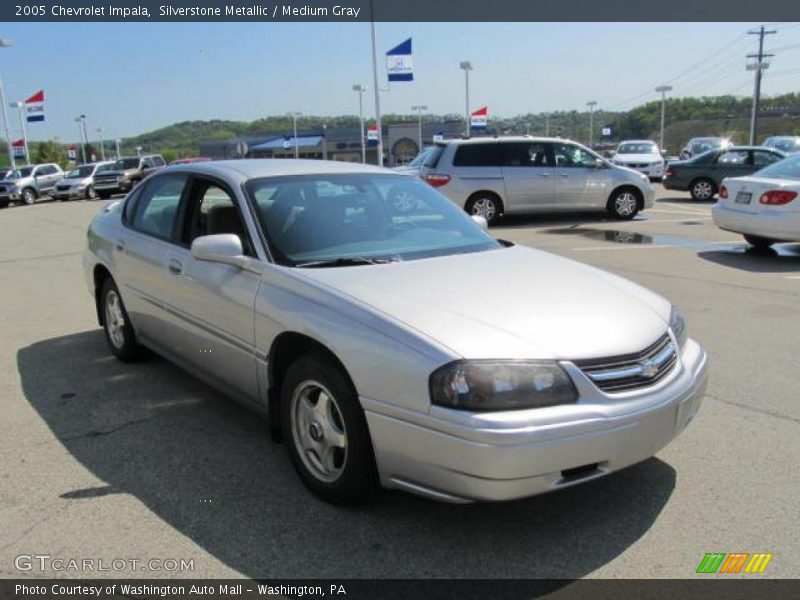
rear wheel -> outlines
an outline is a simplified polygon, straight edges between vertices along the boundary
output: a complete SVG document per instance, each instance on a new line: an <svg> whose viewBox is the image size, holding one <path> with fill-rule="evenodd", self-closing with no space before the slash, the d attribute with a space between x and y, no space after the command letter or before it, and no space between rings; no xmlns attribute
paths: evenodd
<svg viewBox="0 0 800 600"><path fill-rule="evenodd" d="M133 361L140 358L143 353L143 349L138 343L127 313L118 289L113 280L109 277L103 284L100 300L101 304L105 337L112 354L120 360L126 362Z"/></svg>
<svg viewBox="0 0 800 600"><path fill-rule="evenodd" d="M488 192L477 192L469 198L465 206L465 211L472 216L476 215L484 217L489 225L491 224L498 218L502 211L502 204L500 200L494 193Z"/></svg>
<svg viewBox="0 0 800 600"><path fill-rule="evenodd" d="M760 250L764 250L769 248L776 242L770 239L759 236L744 234L743 236L746 241L755 248Z"/></svg>
<svg viewBox="0 0 800 600"><path fill-rule="evenodd" d="M713 181L703 178L704 179L699 179L692 182L689 189L692 199L699 201L703 201L712 199L717 190L716 191L716 186Z"/></svg>
<svg viewBox="0 0 800 600"><path fill-rule="evenodd" d="M617 220L630 220L634 218L639 211L642 202L640 193L634 188L625 187L615 190L611 195L607 203L607 210L612 217Z"/></svg>
<svg viewBox="0 0 800 600"><path fill-rule="evenodd" d="M316 495L329 502L337 504L352 504L366 499L375 489L377 479L372 446L364 414L352 385L338 366L322 354L312 353L303 356L290 366L281 390L281 423L291 460L303 483Z"/></svg>

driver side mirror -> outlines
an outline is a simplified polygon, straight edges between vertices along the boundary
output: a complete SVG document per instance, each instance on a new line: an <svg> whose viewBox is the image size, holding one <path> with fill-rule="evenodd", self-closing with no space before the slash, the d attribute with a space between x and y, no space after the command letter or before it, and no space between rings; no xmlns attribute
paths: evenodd
<svg viewBox="0 0 800 600"><path fill-rule="evenodd" d="M252 271L255 266L254 261L245 255L240 237L234 234L214 234L195 238L191 245L191 252L194 258L198 260L225 264Z"/></svg>
<svg viewBox="0 0 800 600"><path fill-rule="evenodd" d="M607 167L607 162L599 158L595 160L595 168L599 168L598 169Z"/></svg>

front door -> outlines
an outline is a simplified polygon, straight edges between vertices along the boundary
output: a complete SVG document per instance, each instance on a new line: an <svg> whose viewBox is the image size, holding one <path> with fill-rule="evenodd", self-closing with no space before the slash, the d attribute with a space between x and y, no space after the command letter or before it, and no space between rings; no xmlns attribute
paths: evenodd
<svg viewBox="0 0 800 600"><path fill-rule="evenodd" d="M602 163L598 163L598 159L595 155L576 145L567 142L553 144L553 153L555 164L555 209L592 209L605 207L606 203L611 192L611 178L610 169Z"/></svg>

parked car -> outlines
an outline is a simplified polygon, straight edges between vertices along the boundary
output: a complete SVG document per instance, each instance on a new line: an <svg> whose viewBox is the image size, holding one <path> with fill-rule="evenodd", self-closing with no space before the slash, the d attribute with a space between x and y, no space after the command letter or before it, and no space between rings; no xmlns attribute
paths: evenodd
<svg viewBox="0 0 800 600"><path fill-rule="evenodd" d="M729 138L721 137L697 137L689 140L686 145L681 151L679 155L679 160L686 160L700 155L711 150L724 149L733 146L733 142Z"/></svg>
<svg viewBox="0 0 800 600"><path fill-rule="evenodd" d="M121 360L134 360L146 346L265 415L276 439L282 435L299 478L315 493L330 502L352 502L366 498L377 483L445 501L506 500L556 490L605 475L652 456L678 435L697 413L706 385L706 353L688 335L683 316L667 300L622 278L553 254L491 238L481 217L469 217L421 179L368 165L308 160L241 160L191 164L154 173L123 200L109 204L90 224L83 260L85 275L110 352ZM398 190L416 197L418 209L398 216L391 210L391 195Z"/></svg>
<svg viewBox="0 0 800 600"><path fill-rule="evenodd" d="M185 164L189 164L197 162L207 162L213 159L209 157L187 157L185 158L175 159L169 163L170 166L177 165Z"/></svg>
<svg viewBox="0 0 800 600"><path fill-rule="evenodd" d="M79 198L94 199L97 195L94 188L94 176L108 170L115 164L114 161L100 161L102 162L90 163L81 165L67 173L64 177L56 183L52 196L57 200L66 200Z"/></svg>
<svg viewBox="0 0 800 600"><path fill-rule="evenodd" d="M665 169L665 160L658 146L655 142L648 140L628 140L620 143L617 148L612 162L617 165L627 167L636 170L649 177L651 181L655 180L659 180L663 177Z"/></svg>
<svg viewBox="0 0 800 600"><path fill-rule="evenodd" d="M97 195L103 198L107 198L114 194L128 192L151 173L165 166L165 161L161 155L154 154L141 156L123 157L117 160L111 169L95 176L94 187Z"/></svg>
<svg viewBox="0 0 800 600"><path fill-rule="evenodd" d="M766 139L763 144L765 147L775 149L790 154L800 152L800 136L773 136Z"/></svg>
<svg viewBox="0 0 800 600"><path fill-rule="evenodd" d="M0 168L0 180L6 179L9 176L14 172L14 170L10 168Z"/></svg>
<svg viewBox="0 0 800 600"><path fill-rule="evenodd" d="M800 154L794 154L749 176L724 179L720 188L719 200L712 209L713 222L722 229L742 234L747 242L758 248L766 248L777 242L800 242L800 201L797 197L800 193Z"/></svg>
<svg viewBox="0 0 800 600"><path fill-rule="evenodd" d="M779 151L756 146L736 146L725 149L710 150L690 160L669 163L662 183L666 189L681 191L689 191L693 199L699 201L712 199L717 192L720 184L724 178L748 175L784 158L785 154Z"/></svg>
<svg viewBox="0 0 800 600"><path fill-rule="evenodd" d="M435 146L427 146L420 153L409 162L405 164L393 167L393 170L399 173L404 173L418 175L424 165L426 159L431 153L435 151Z"/></svg>
<svg viewBox="0 0 800 600"><path fill-rule="evenodd" d="M31 206L41 197L50 194L59 180L63 178L63 172L60 166L54 163L45 163L20 167L9 176L0 182L0 207L6 207L11 202L23 202Z"/></svg>
<svg viewBox="0 0 800 600"><path fill-rule="evenodd" d="M438 143L426 158L419 175L471 215L481 215L490 223L502 214L533 213L538 212L604 210L617 219L631 219L641 210L652 206L655 192L647 177L635 171L615 165L587 148L568 139L520 137L463 139Z"/></svg>

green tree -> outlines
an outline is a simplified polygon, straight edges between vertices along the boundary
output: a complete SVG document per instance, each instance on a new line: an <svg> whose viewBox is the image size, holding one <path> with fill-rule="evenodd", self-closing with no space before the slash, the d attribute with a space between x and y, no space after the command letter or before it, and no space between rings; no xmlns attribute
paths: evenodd
<svg viewBox="0 0 800 600"><path fill-rule="evenodd" d="M51 162L56 163L65 168L68 162L66 149L63 145L51 140L47 141L39 142L34 149L32 144L30 149L31 151L32 162L37 163L42 163Z"/></svg>

